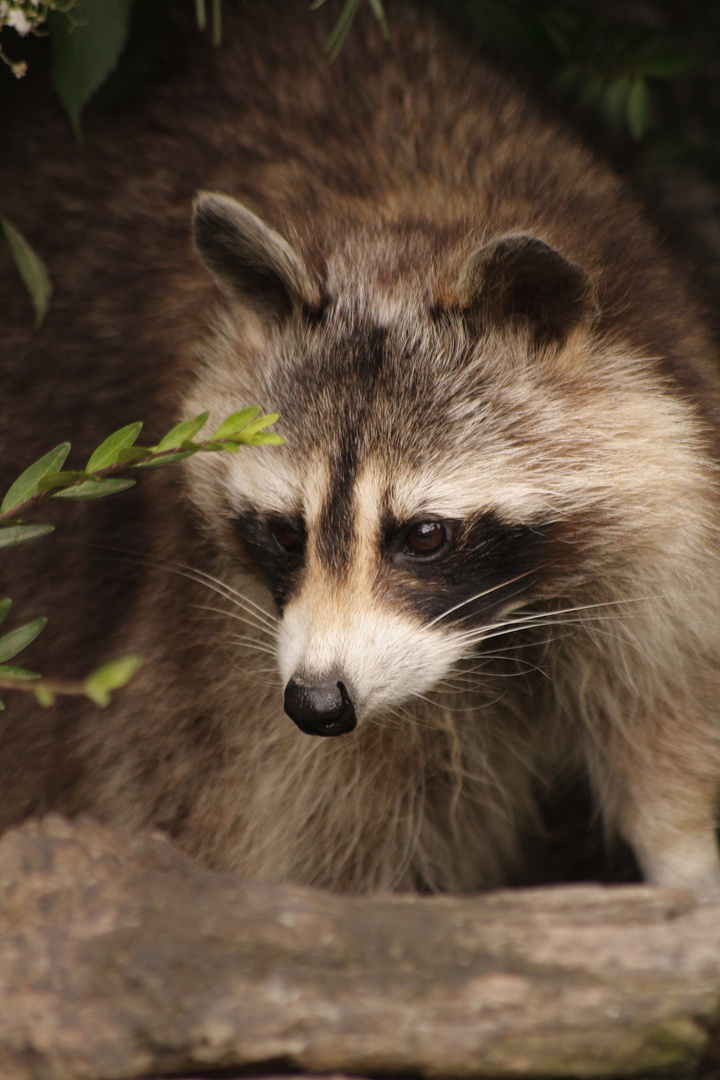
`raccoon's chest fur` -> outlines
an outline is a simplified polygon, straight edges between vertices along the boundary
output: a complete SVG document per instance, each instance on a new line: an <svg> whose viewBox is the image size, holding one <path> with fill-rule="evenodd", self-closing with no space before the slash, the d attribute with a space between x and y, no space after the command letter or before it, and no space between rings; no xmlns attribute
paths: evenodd
<svg viewBox="0 0 720 1080"><path fill-rule="evenodd" d="M260 877L352 889L472 890L529 877L524 861L542 829L541 808L575 780L585 784L607 833L624 838L648 880L706 889L720 882L714 827L720 783L720 606L717 349L686 268L676 265L625 184L519 91L406 3L390 6L391 43L382 42L371 17L359 19L338 62L328 67L319 51L327 27L302 4L265 2L228 11L224 48L213 54L196 43L186 72L169 63L146 99L108 129L90 117L85 158L28 115L4 137L13 165L3 174L0 207L45 250L57 286L53 310L36 338L8 309L4 345L8 409L6 459L19 469L48 445L74 433L81 453L115 426L146 416L157 435L173 418L210 411L212 425L249 403L276 410L285 445L194 457L179 483L164 472L144 477L138 494L97 511L79 510L72 529L105 550L57 542L46 606L58 627L51 662L135 650L148 659L140 675L103 714L72 704L50 714L16 710L0 746L5 823L54 807L137 827L160 826L207 863ZM26 400L32 380L46 407L41 431Z"/></svg>

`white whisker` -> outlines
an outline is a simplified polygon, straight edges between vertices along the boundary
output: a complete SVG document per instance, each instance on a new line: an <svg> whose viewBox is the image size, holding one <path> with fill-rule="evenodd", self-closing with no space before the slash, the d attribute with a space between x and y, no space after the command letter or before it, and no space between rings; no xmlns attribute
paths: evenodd
<svg viewBox="0 0 720 1080"><path fill-rule="evenodd" d="M278 629L276 627L268 626L259 621L253 612L238 612L238 610L229 610L214 607L207 605L193 604L192 607L197 610L215 614L219 617L232 619L244 623L249 627L254 629L275 639L277 638Z"/></svg>
<svg viewBox="0 0 720 1080"><path fill-rule="evenodd" d="M425 625L429 628L436 624L463 607L487 596L518 581L527 576L531 572L527 572L514 578L496 585L462 601L445 611Z"/></svg>
<svg viewBox="0 0 720 1080"><path fill-rule="evenodd" d="M253 638L247 635L235 635L226 639L230 644L237 645L250 646L252 651L261 652L274 658L276 654L274 650L268 646L259 643Z"/></svg>

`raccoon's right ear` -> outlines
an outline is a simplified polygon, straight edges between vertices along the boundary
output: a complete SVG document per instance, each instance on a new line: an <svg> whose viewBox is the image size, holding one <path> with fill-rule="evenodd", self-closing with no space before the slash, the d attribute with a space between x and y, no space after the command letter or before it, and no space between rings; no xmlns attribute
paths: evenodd
<svg viewBox="0 0 720 1080"><path fill-rule="evenodd" d="M224 294L250 305L261 317L278 322L290 315L292 311L305 306L312 308L320 304L320 293L300 254L279 234L248 209L230 197L214 193L200 192L196 198L193 210L193 229L195 246Z"/></svg>

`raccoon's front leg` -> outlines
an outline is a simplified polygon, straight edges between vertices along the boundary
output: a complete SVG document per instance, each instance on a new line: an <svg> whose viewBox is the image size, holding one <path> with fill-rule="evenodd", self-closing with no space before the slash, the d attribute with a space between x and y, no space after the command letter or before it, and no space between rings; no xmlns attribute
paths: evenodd
<svg viewBox="0 0 720 1080"><path fill-rule="evenodd" d="M687 888L700 892L720 889L720 855L716 834L716 821L720 788L720 752L716 733L709 734L706 725L696 725L675 716L660 726L656 720L644 730L634 730L632 740L622 738L615 747L614 779L610 787L613 794L607 809L621 835L631 844L646 882L663 886Z"/></svg>

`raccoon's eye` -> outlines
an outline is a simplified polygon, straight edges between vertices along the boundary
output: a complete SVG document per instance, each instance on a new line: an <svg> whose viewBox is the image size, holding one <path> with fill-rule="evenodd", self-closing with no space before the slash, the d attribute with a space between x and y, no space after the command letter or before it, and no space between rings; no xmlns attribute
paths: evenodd
<svg viewBox="0 0 720 1080"><path fill-rule="evenodd" d="M285 552L293 554L297 554L301 552L303 548L305 539L303 532L289 521L277 521L270 526L270 531L273 538L277 545Z"/></svg>
<svg viewBox="0 0 720 1080"><path fill-rule="evenodd" d="M439 521L425 521L414 524L405 534L403 541L403 549L405 553L415 557L426 558L440 554L446 547L448 540L448 533L446 529Z"/></svg>

